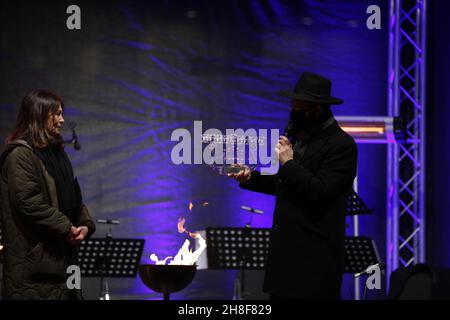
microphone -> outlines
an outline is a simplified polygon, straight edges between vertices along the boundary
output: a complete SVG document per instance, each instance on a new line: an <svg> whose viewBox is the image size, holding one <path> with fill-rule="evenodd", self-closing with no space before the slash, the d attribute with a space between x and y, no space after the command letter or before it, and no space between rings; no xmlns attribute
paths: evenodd
<svg viewBox="0 0 450 320"><path fill-rule="evenodd" d="M284 135L288 140L291 140L293 138L294 134L294 123L292 119L291 117L286 127L285 126Z"/></svg>
<svg viewBox="0 0 450 320"><path fill-rule="evenodd" d="M241 206L241 209L254 213L261 214L265 213L264 212L264 211L257 209L251 208L247 206Z"/></svg>
<svg viewBox="0 0 450 320"><path fill-rule="evenodd" d="M120 221L118 220L102 219L98 219L96 220L98 223L107 224L120 224Z"/></svg>
<svg viewBox="0 0 450 320"><path fill-rule="evenodd" d="M81 146L79 142L78 141L78 137L75 131L75 127L77 126L77 123L73 121L71 121L66 125L71 129L72 133L72 138L71 143L73 143L75 151L76 150L80 150L81 148Z"/></svg>
<svg viewBox="0 0 450 320"><path fill-rule="evenodd" d="M354 278L357 278L361 276L361 275L368 274L370 270L368 269L371 269L376 266L378 266L380 270L384 270L386 266L386 264L382 262L370 266L363 271L354 275Z"/></svg>
<svg viewBox="0 0 450 320"><path fill-rule="evenodd" d="M80 150L81 148L81 146L77 139L76 139L74 143L74 149L76 150Z"/></svg>

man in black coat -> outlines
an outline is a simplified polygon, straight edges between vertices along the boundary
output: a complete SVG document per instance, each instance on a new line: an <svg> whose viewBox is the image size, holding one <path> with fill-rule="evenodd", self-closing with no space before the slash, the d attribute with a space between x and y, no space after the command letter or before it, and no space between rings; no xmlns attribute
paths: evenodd
<svg viewBox="0 0 450 320"><path fill-rule="evenodd" d="M282 91L280 94L291 98L291 119L285 134L291 137L292 142L285 136L281 136L275 149L280 162L278 173L274 175L263 175L257 171L244 170L239 173L229 175L238 181L243 189L277 196L264 282L264 291L271 294L271 299L339 299L344 266L344 249L346 198L352 187L352 183L356 175L357 163L357 149L353 138L341 129L334 118L329 106L344 102L331 96L331 81L317 74L305 72L300 78L293 92Z"/></svg>

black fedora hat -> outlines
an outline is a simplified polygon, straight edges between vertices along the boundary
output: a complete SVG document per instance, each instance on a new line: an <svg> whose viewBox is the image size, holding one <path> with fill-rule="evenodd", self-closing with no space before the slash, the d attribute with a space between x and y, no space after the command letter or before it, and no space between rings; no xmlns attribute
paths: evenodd
<svg viewBox="0 0 450 320"><path fill-rule="evenodd" d="M309 72L304 72L301 76L296 85L294 91L280 91L279 95L290 98L304 101L321 103L333 105L338 105L343 103L343 100L331 96L331 81L323 76Z"/></svg>

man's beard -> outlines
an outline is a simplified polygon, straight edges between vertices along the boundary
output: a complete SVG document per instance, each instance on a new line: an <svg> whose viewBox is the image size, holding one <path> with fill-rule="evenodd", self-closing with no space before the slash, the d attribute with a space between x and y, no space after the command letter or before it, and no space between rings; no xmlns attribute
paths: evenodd
<svg viewBox="0 0 450 320"><path fill-rule="evenodd" d="M297 111L291 110L290 115L293 122L294 128L294 133L296 134L300 133L309 135L313 134L318 131L322 124L331 117L333 116L332 112L328 109L324 109L318 114L308 117L306 116L305 112L301 111Z"/></svg>
<svg viewBox="0 0 450 320"><path fill-rule="evenodd" d="M306 133L311 132L316 127L320 124L318 120L312 120L308 118L307 118L305 113L301 111L290 111L290 116L293 122L294 126L294 132L297 133L303 132Z"/></svg>

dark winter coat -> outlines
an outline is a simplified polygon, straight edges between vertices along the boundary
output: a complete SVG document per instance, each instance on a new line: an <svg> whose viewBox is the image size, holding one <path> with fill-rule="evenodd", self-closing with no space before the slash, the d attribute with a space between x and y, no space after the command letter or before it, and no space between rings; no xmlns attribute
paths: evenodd
<svg viewBox="0 0 450 320"><path fill-rule="evenodd" d="M303 156L295 152L294 159L282 165L276 175L262 175L254 171L249 182L240 186L243 188L276 196L276 202L264 286L264 290L271 294L300 299L339 299L343 271L344 253L346 199L356 174L357 162L357 149L353 138L346 133L335 122L308 142Z"/></svg>
<svg viewBox="0 0 450 320"><path fill-rule="evenodd" d="M2 257L3 263L3 299L69 299L80 295L75 292L68 290L66 282L67 276L67 267L72 264L76 264L76 248L68 243L66 238L72 225L76 226L87 226L89 230L88 237L95 231L95 226L86 207L83 204L76 220L72 223L66 215L58 210L58 201L54 178L50 176L41 160L37 157L28 143L23 140L17 140L7 146L1 157L1 179L0 184L1 198L1 215L3 234L4 253ZM79 190L78 182L75 189Z"/></svg>

